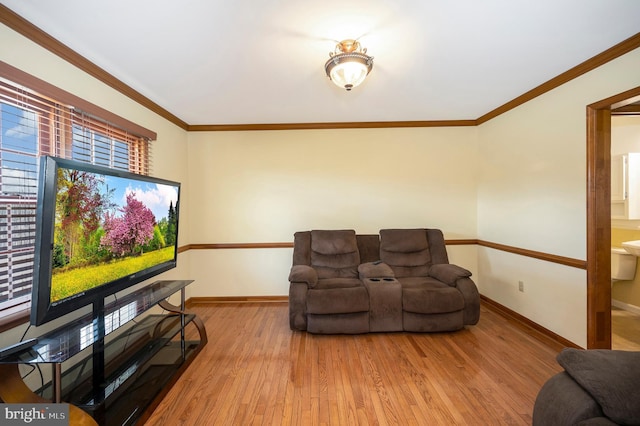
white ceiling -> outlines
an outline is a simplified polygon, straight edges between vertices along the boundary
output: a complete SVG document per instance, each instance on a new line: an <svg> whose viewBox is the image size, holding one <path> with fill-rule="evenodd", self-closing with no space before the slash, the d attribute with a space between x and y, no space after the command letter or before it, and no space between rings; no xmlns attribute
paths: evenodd
<svg viewBox="0 0 640 426"><path fill-rule="evenodd" d="M437 120L473 120L630 37L640 32L640 0L326 0L226 0L1 0L3 4L190 125L213 124L296 123ZM348 92L333 85L324 73L324 64L339 39L357 38L374 58L374 69L362 85Z"/></svg>

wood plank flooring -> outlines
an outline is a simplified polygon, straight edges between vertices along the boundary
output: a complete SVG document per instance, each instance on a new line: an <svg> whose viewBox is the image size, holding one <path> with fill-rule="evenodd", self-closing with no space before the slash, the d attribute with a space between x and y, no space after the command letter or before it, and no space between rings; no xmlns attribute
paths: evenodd
<svg viewBox="0 0 640 426"><path fill-rule="evenodd" d="M286 303L214 303L196 305L191 310L203 318L210 341L147 421L146 425L487 425L530 425L534 399L543 383L561 369L554 359L561 348L559 344L522 325L502 316L483 303L479 324L454 333L387 333L325 336L291 331L288 325L288 308Z"/></svg>
<svg viewBox="0 0 640 426"><path fill-rule="evenodd" d="M612 349L632 351L640 351L640 315L636 314L636 313L612 307Z"/></svg>

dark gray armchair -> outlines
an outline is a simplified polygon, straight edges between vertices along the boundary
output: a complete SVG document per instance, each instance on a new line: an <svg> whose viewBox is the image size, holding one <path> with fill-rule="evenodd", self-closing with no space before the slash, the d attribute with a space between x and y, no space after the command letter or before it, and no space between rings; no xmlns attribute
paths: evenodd
<svg viewBox="0 0 640 426"><path fill-rule="evenodd" d="M557 357L558 363L566 370L551 377L543 386L539 392L534 405L533 416L533 426L596 425L640 425L640 352L612 350L584 350L565 348Z"/></svg>

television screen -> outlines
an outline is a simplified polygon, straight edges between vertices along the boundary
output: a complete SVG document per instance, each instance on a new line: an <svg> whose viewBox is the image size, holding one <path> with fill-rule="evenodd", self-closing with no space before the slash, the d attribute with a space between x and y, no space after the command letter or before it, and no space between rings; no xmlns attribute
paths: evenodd
<svg viewBox="0 0 640 426"><path fill-rule="evenodd" d="M36 255L32 299L31 324L39 325L92 303L109 295L122 290L176 266L180 183L53 157L41 157L36 230Z"/></svg>

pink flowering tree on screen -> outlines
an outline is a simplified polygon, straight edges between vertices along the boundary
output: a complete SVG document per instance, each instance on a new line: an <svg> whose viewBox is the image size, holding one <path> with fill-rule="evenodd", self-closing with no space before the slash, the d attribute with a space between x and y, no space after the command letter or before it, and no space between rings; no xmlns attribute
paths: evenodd
<svg viewBox="0 0 640 426"><path fill-rule="evenodd" d="M135 194L131 193L126 196L126 204L118 210L123 214L119 217L109 213L105 214L104 226L105 234L102 238L101 243L104 246L108 246L114 255L121 256L141 253L142 246L153 238L155 222L155 218L151 210L141 202L135 198Z"/></svg>

